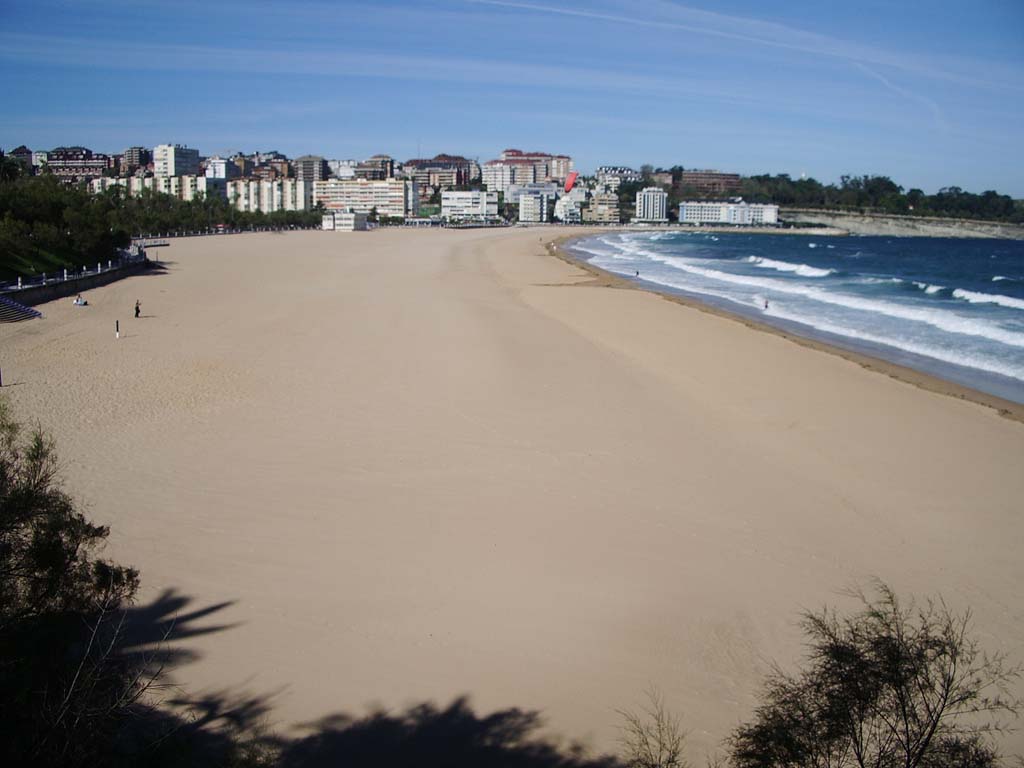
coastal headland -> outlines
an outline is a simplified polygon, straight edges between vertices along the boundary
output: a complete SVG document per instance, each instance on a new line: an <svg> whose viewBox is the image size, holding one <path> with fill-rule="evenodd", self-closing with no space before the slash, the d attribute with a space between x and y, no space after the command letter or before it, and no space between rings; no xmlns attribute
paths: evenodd
<svg viewBox="0 0 1024 768"><path fill-rule="evenodd" d="M982 645L1018 660L1024 641L1021 564L1024 425L984 405L912 385L840 356L621 284L549 255L547 243L579 229L395 230L345 234L315 231L175 240L162 255L165 271L132 277L90 291L85 309L66 300L42 305L44 319L0 327L5 396L24 420L38 422L56 438L69 490L112 532L107 555L142 570L145 602L171 589L212 628L182 641L195 657L172 672L189 694L228 690L261 697L270 706L269 725L283 731L337 712L359 715L372 703L395 708L467 694L480 711L512 706L541 710L552 732L614 749L619 708L639 705L645 689L656 685L688 731L688 756L698 764L754 709L759 684L774 661L790 669L802 655L799 611L846 603L843 590L879 577L903 595L942 596L953 609L971 608ZM1007 753L1024 751L1019 732L1001 744Z"/></svg>

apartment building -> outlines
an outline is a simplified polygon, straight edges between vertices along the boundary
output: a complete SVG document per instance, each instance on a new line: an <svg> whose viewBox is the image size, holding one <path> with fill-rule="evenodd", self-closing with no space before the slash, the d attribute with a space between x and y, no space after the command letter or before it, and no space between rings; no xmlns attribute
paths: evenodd
<svg viewBox="0 0 1024 768"><path fill-rule="evenodd" d="M692 170L682 172L679 183L681 189L694 191L702 195L724 195L735 194L739 192L741 183L741 178L739 174L724 173L716 170Z"/></svg>
<svg viewBox="0 0 1024 768"><path fill-rule="evenodd" d="M314 183L314 204L321 203L327 210L352 210L356 212L369 213L375 209L380 216L399 218L418 215L419 209L418 190L415 181L390 178L379 180L357 178L355 179L329 179Z"/></svg>
<svg viewBox="0 0 1024 768"><path fill-rule="evenodd" d="M218 156L212 156L206 160L205 175L208 178L212 178L229 180L238 178L240 174L240 170L237 165L231 160L222 158Z"/></svg>
<svg viewBox="0 0 1024 768"><path fill-rule="evenodd" d="M571 157L563 155L554 155L543 152L526 152L516 149L506 149L501 154L500 159L504 161L528 162L534 165L534 181L552 181L563 183L573 169L573 162Z"/></svg>
<svg viewBox="0 0 1024 768"><path fill-rule="evenodd" d="M567 195L558 198L554 206L554 218L566 224L579 224L582 220L580 210L575 201Z"/></svg>
<svg viewBox="0 0 1024 768"><path fill-rule="evenodd" d="M355 169L355 177L359 179L372 180L386 180L395 177L395 164L392 157L385 155L375 155L370 158L362 162L358 163Z"/></svg>
<svg viewBox="0 0 1024 768"><path fill-rule="evenodd" d="M322 157L318 156L307 155L296 158L293 163L296 178L301 181L315 182L327 179L330 175L326 160Z"/></svg>
<svg viewBox="0 0 1024 768"><path fill-rule="evenodd" d="M92 179L103 176L109 166L109 159L107 155L93 152L85 147L58 147L47 154L46 169L55 176L66 182L75 182Z"/></svg>
<svg viewBox="0 0 1024 768"><path fill-rule="evenodd" d="M533 160L526 158L510 158L489 161L483 164L481 171L483 184L490 190L506 194L510 186L534 183L544 178L537 179L537 165Z"/></svg>
<svg viewBox="0 0 1024 768"><path fill-rule="evenodd" d="M634 223L667 223L667 193L659 187L646 187L636 193Z"/></svg>
<svg viewBox="0 0 1024 768"><path fill-rule="evenodd" d="M157 145L153 151L154 172L155 176L168 176L199 175L199 153L197 149L191 149L183 145L173 144Z"/></svg>
<svg viewBox="0 0 1024 768"><path fill-rule="evenodd" d="M620 224L620 213L618 196L614 193L608 192L598 192L591 197L590 204L583 212L583 220L588 223L607 224Z"/></svg>
<svg viewBox="0 0 1024 768"><path fill-rule="evenodd" d="M687 201L680 204L679 221L683 224L699 225L704 224L746 226L774 226L778 224L778 205L770 204L749 204L740 200L726 202L710 201Z"/></svg>
<svg viewBox="0 0 1024 768"><path fill-rule="evenodd" d="M474 190L470 191L441 191L441 216L451 221L478 220L482 221L497 218L498 214L498 193L494 191Z"/></svg>
<svg viewBox="0 0 1024 768"><path fill-rule="evenodd" d="M313 198L313 183L294 179L239 179L228 182L227 195L229 203L239 211L248 212L261 212L267 214L279 211L296 211L311 210L315 204Z"/></svg>
<svg viewBox="0 0 1024 768"><path fill-rule="evenodd" d="M550 205L552 198L545 194L541 193L524 193L519 198L519 221L522 223L543 223L550 221Z"/></svg>
<svg viewBox="0 0 1024 768"><path fill-rule="evenodd" d="M147 166L152 160L152 152L147 148L139 146L133 146L124 150L122 157L122 172L126 174L131 174L138 168Z"/></svg>
<svg viewBox="0 0 1024 768"><path fill-rule="evenodd" d="M144 177L131 176L133 177L97 178L89 182L89 190L95 194L103 192L114 187L123 187L129 196L136 197L147 191L169 195L187 202L202 197L227 197L227 183L225 179L209 178L204 176Z"/></svg>

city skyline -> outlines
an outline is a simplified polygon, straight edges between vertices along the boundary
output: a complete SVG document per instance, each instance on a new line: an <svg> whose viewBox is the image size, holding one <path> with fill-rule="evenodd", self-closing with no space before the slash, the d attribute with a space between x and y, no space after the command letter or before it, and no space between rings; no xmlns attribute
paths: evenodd
<svg viewBox="0 0 1024 768"><path fill-rule="evenodd" d="M0 146L42 149L75 143L108 153L130 146L180 142L209 155L235 149L354 159L382 152L403 160L446 152L489 161L507 147L568 153L588 175L601 165L713 168L745 174L787 173L833 183L844 173L888 175L901 185L932 191L951 185L1024 197L1024 163L1015 131L1024 110L1024 52L1019 40L1024 11L1018 4L993 1L966 8L950 2L891 6L876 1L839 9L792 1L771 9L750 3L684 5L656 0L637 6L616 0L579 4L493 0L361 3L199 2L135 4L114 1L73 4L47 0L8 6L0 62L11 88L3 109Z"/></svg>

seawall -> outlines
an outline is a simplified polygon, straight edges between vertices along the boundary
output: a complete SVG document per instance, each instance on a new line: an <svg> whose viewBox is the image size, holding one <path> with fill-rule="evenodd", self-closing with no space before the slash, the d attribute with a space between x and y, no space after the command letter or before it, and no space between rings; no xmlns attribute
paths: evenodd
<svg viewBox="0 0 1024 768"><path fill-rule="evenodd" d="M962 219L848 213L839 211L821 211L810 209L781 209L780 218L790 222L839 228L854 234L864 235L971 238L1024 239L1024 226L1004 223Z"/></svg>
<svg viewBox="0 0 1024 768"><path fill-rule="evenodd" d="M3 292L3 295L23 305L31 306L70 296L111 283L122 278L161 268L159 263L146 260L133 263L96 274L88 274L63 280L48 281L45 285L35 285Z"/></svg>

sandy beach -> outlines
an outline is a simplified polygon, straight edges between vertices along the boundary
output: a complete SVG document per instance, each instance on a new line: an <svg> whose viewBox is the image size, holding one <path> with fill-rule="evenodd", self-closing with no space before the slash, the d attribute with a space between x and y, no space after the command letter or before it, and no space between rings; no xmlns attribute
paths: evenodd
<svg viewBox="0 0 1024 768"><path fill-rule="evenodd" d="M512 706L541 710L550 731L603 750L615 748L617 709L642 704L644 690L655 684L689 731L688 756L698 765L753 710L760 681L773 661L791 668L802 652L798 613L827 604L854 607L840 592L877 576L905 595L941 595L957 611L971 607L982 644L1024 662L1024 516L1024 425L992 408L899 380L837 355L645 292L608 284L546 252L546 244L565 232L552 230L382 230L370 233L299 232L182 239L159 251L166 272L130 278L90 292L87 309L63 301L40 305L44 319L0 327L3 392L23 420L40 423L56 437L68 488L112 534L107 554L142 570L142 604L171 589L189 599L181 613L229 603L196 622L225 628L182 641L197 657L172 673L189 694L225 690L268 698L268 724L282 732L333 713L362 714L371 703L393 708L468 695L479 712ZM1020 733L1002 742L1006 752L1024 752ZM144 317L130 317L137 298Z"/></svg>

